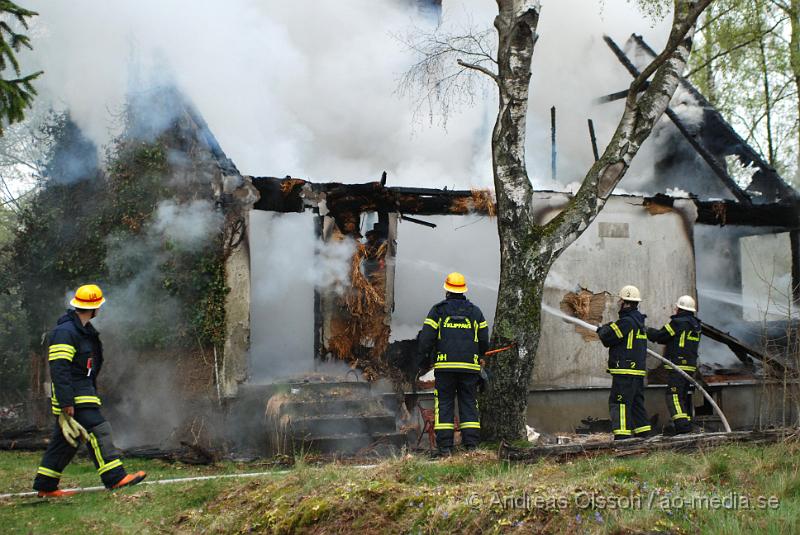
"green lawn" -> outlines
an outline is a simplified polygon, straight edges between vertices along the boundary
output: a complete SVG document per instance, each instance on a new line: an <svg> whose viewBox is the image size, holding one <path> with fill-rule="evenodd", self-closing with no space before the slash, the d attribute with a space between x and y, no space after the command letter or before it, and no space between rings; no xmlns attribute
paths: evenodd
<svg viewBox="0 0 800 535"><path fill-rule="evenodd" d="M241 485L242 480L224 479L163 485L144 485L118 491L86 493L63 499L42 500L37 498L18 498L0 501L0 533L56 533L63 534L95 532L100 533L147 533L173 531L170 527L175 519L185 511L196 511L223 491ZM132 459L124 461L129 471L144 469L149 473L146 481L164 479L244 472L262 472L272 470L266 463L221 463L212 467L149 460ZM24 452L0 452L0 493L22 492L29 491L41 454ZM77 458L65 471L62 488L102 485L93 466L87 458Z"/></svg>
<svg viewBox="0 0 800 535"><path fill-rule="evenodd" d="M367 469L335 464L320 466L299 465L287 473L252 479L235 479L137 487L113 493L92 493L57 501L32 498L0 501L0 528L4 532L44 533L121 532L243 533L248 531L286 533L440 533L444 532L589 533L800 533L800 446L796 442L764 446L726 446L695 454L659 453L622 459L606 456L563 463L544 461L531 465L499 463L491 451L459 455L436 463L414 456L398 457ZM152 479L269 469L263 464L221 464L214 467L189 467L178 464L132 460L127 463L131 469L145 468ZM27 490L39 455L0 452L0 492ZM67 468L65 485L97 485L91 465L85 459ZM763 509L756 507L760 495L765 501ZM752 507L743 507L746 498Z"/></svg>

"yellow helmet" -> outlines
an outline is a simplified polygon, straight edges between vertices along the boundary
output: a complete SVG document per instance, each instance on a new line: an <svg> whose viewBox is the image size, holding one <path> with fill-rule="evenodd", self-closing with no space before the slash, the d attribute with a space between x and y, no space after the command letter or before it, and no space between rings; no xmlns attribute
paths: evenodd
<svg viewBox="0 0 800 535"><path fill-rule="evenodd" d="M449 292L454 293L466 293L468 289L467 286L465 277L461 273L457 272L451 272L447 277L444 284L444 289Z"/></svg>
<svg viewBox="0 0 800 535"><path fill-rule="evenodd" d="M78 288L70 302L70 305L78 309L99 309L105 301L102 291L99 286L92 284L84 285Z"/></svg>

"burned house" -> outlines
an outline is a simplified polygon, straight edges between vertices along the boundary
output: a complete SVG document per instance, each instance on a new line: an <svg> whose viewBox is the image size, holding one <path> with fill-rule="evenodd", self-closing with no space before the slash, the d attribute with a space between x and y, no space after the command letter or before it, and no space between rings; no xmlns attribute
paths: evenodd
<svg viewBox="0 0 800 535"><path fill-rule="evenodd" d="M216 393L239 427L251 430L256 443L268 434L263 416L265 408L283 422L291 420L297 433L324 433L314 439L332 450L357 448L378 438L398 442L406 438L396 430L395 415L403 411L397 395L411 394L413 378L406 365L416 352L416 335L431 304L440 299L444 274L457 269L468 277L471 298L481 306L491 327L495 310L499 272L499 246L491 191L394 186L386 175L363 181L315 180L293 177L243 176L227 157L198 112L188 105L184 115L206 158L214 163L209 194L225 217L226 264L225 345L213 370ZM788 186L685 79L679 95L701 111L703 120L689 125L672 109L655 143L661 143L646 194L615 194L588 229L557 259L546 282L544 304L597 324L615 317L616 292L623 284L635 284L644 292L643 308L651 325L662 325L670 315L677 295L697 296L701 317L709 324L700 359L702 376L735 428L795 419L796 413L779 410L787 383L795 396L795 382L773 381L775 370L796 370L795 364L780 356L788 353L787 326L794 326L791 308L800 280L797 192ZM606 418L610 378L605 371L606 352L593 334L546 314L529 393L528 424L546 432L570 432ZM536 191L534 205L542 223L555 216L571 197L566 191ZM653 52L635 35L624 50L607 38L611 50L630 74L637 72L637 61ZM649 412L666 421L660 365L651 361L647 400ZM697 395L698 413L714 424L710 410ZM44 376L37 378L36 393L45 397ZM422 404L430 403L431 392L418 392ZM739 167L752 170L746 181L739 176Z"/></svg>
<svg viewBox="0 0 800 535"><path fill-rule="evenodd" d="M231 260L230 338L226 353L225 394L236 397L240 383L268 382L299 373L325 369L325 363L344 361L387 393L404 384L398 365L413 356L419 320L440 294L441 279L449 270L462 270L471 282L471 296L493 321L499 265L499 249L490 191L393 187L386 178L359 183L317 182L290 177L245 177L260 196L247 215L249 234ZM612 294L624 284L633 283L645 291L644 309L652 326L667 321L679 294L696 295L702 317L708 324L700 367L707 384L736 428L776 422L762 361L782 352L780 337L769 334L792 323L784 310L795 301L800 272L798 260L798 195L735 131L687 80L682 80L679 98L689 99L702 113L703 120L690 127L670 108L659 140L670 146L659 151L648 195L614 195L590 227L554 264L546 285L545 304L596 323L613 318L616 299ZM604 418L610 378L605 372L605 351L593 335L550 315L543 315L541 342L530 390L528 423L549 432L571 431L586 424L581 421ZM608 38L605 42L632 76L637 73L636 61L653 53L638 36L632 36L624 51ZM542 222L556 215L571 197L567 192L537 191L535 205ZM663 418L663 375L652 362L647 409ZM346 254L346 273L301 275L331 254ZM291 250L299 265L293 265L266 250ZM713 425L713 417L698 395L698 413ZM775 357L766 365L771 370L794 366ZM736 166L750 168L749 179L734 178ZM287 279L276 273L288 266L297 271ZM350 247L331 253L327 246L348 243ZM772 287L790 293L781 303ZM277 289L268 279L290 280ZM768 337L774 343L768 352L764 346Z"/></svg>

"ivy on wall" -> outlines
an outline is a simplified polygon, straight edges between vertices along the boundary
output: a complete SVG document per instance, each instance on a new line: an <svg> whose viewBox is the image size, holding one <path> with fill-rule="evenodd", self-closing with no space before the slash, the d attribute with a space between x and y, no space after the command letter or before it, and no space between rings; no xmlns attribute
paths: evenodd
<svg viewBox="0 0 800 535"><path fill-rule="evenodd" d="M19 315L31 337L29 341L18 341L20 355L28 349L41 351L40 336L51 328L62 310L66 290L90 281L110 289L125 288L124 299L130 300L131 314L139 318L120 334L129 348L142 351L166 349L191 352L196 346L222 348L225 336L225 272L221 232L208 237L199 248L183 249L167 237L151 232L152 223L160 203L171 200L211 199L210 177L215 171L214 163L187 125L180 125L181 114L156 134L142 136L133 107L128 107L126 129L105 152L105 165L101 167L95 146L85 138L67 114L58 116L49 129L56 142L49 159L48 175L21 214L14 237L5 249L8 285L19 290L23 314Z"/></svg>

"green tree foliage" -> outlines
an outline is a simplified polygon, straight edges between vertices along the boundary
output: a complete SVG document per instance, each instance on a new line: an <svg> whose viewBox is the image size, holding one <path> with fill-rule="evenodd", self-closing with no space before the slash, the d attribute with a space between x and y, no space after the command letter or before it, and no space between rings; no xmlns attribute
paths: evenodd
<svg viewBox="0 0 800 535"><path fill-rule="evenodd" d="M15 398L19 399L19 393L24 391L28 382L29 361L27 349L31 343L30 334L27 329L27 314L23 308L18 287L13 279L11 270L12 260L11 252L7 247L13 238L12 230L16 224L16 214L6 207L0 206L0 402Z"/></svg>
<svg viewBox="0 0 800 535"><path fill-rule="evenodd" d="M16 30L15 26L28 30L28 20L38 13L22 8L13 2L5 0L0 0L0 73L5 74L9 69L13 70L15 78L0 77L0 136L3 132L3 121L12 124L23 120L26 108L30 108L36 92L32 82L41 75L42 71L22 76L22 71L16 56L22 47L32 49L28 36Z"/></svg>
<svg viewBox="0 0 800 535"><path fill-rule="evenodd" d="M718 0L710 6L698 27L697 42L687 76L733 125L765 158L782 176L798 185L798 167L800 100L797 95L800 84L800 0Z"/></svg>
<svg viewBox="0 0 800 535"><path fill-rule="evenodd" d="M56 116L47 129L55 141L45 172L45 181L30 202L26 204L19 216L19 227L12 245L14 262L11 267L18 285L24 289L24 306L30 315L31 331L40 335L49 329L53 321L61 311L52 304L62 302L66 288L73 287L81 280L97 280L102 272L103 240L86 239L85 231L99 228L102 222L102 212L98 208L104 205L106 195L103 178L99 170L96 147L83 136L67 114ZM79 164L84 173L76 173Z"/></svg>

